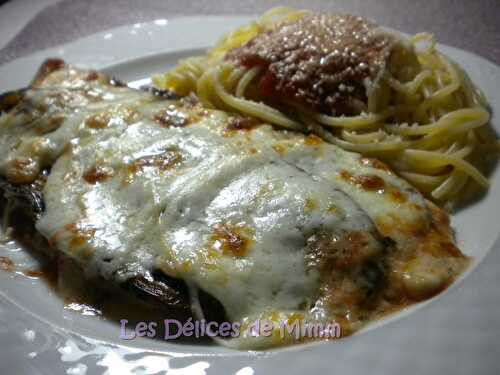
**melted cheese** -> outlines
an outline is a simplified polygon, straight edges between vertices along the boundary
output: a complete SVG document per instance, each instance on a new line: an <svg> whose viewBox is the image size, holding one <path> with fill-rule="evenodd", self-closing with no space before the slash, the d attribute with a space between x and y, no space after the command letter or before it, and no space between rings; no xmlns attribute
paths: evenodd
<svg viewBox="0 0 500 375"><path fill-rule="evenodd" d="M61 98L39 117L30 111L28 125L20 107L2 117L0 148L7 156L0 166L0 171L7 176L19 176L12 160L32 160L36 166L23 174L28 181L44 166L52 166L44 191L46 212L35 225L53 246L83 263L87 271L118 282L159 269L168 275L185 280L188 285L203 289L221 302L229 319L242 322L265 316L282 321L297 316L326 321L339 317L361 323L363 314L373 316L384 311L375 309L358 314L367 296L379 293L382 269L389 270L389 290L394 294L401 293L426 298L451 280L465 265L462 257L447 252L452 245L448 223L438 222L436 208L431 208L418 192L379 163L323 142L316 137L275 130L267 124L247 128L231 125L238 120L220 111L210 111L180 102L158 101L148 94L121 88L109 88L97 82L79 82L54 89L45 88L29 92L24 104L35 107L41 103L50 103L52 93ZM100 92L100 99L92 104L83 100L90 91ZM47 124L62 113L64 117L55 131L50 131ZM263 344L251 340L241 345L248 347L278 343L275 336ZM30 147L34 142L48 146L41 150ZM452 271L439 271L452 263ZM41 131L32 122L42 123Z"/></svg>
<svg viewBox="0 0 500 375"><path fill-rule="evenodd" d="M123 125L130 120L131 115L140 105L156 100L153 96L145 93L135 92L126 87L118 87L103 83L99 80L86 80L87 72L71 69L64 69L53 73L38 85L23 92L24 98L15 109L0 116L0 152L3 156L0 160L0 173L16 183L24 183L33 181L43 168L50 167L60 155L72 139L94 134L96 129L90 115L107 114L111 120L102 126L111 127Z"/></svg>
<svg viewBox="0 0 500 375"><path fill-rule="evenodd" d="M314 270L307 270L305 263L305 241L320 228L330 233L361 231L376 231L369 217L345 194L284 160L271 148L276 139L270 126L263 126L256 135L263 138L258 146L244 133L228 138L221 134L222 125L228 120L223 113L214 113L195 124L181 128L166 128L144 118L117 133L111 130L73 142L71 149L55 163L45 189L47 212L37 225L40 231L74 256L92 258L96 271L108 277L126 278L159 268L171 276L188 279L205 288L222 302L231 318L237 319L270 308L293 309L307 302L318 293L319 277ZM238 243L243 236L248 243L245 254L223 252L225 237L235 236ZM162 168L153 162L139 168L133 167L144 160L159 159L173 152L179 155L179 162L168 168ZM84 175L97 167L109 173L98 182L85 182ZM150 106L153 113L161 109ZM80 243L74 238L85 238ZM256 145L257 152L250 151Z"/></svg>

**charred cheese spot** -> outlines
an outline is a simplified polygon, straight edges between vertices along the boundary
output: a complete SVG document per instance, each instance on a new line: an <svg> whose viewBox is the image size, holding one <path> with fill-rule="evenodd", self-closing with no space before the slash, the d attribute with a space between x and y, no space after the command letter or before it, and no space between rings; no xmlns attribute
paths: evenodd
<svg viewBox="0 0 500 375"><path fill-rule="evenodd" d="M99 73L96 71L89 71L89 72L85 78L86 81L94 81L98 79L99 77Z"/></svg>
<svg viewBox="0 0 500 375"><path fill-rule="evenodd" d="M389 198L398 203L403 203L407 202L407 196L399 190L392 188L390 189L389 190Z"/></svg>
<svg viewBox="0 0 500 375"><path fill-rule="evenodd" d="M306 137L305 138L304 143L309 146L317 146L321 145L325 143L321 138L315 135L311 134Z"/></svg>
<svg viewBox="0 0 500 375"><path fill-rule="evenodd" d="M175 167L182 163L183 159L182 155L179 150L174 149L170 149L161 154L143 157L136 160L132 163L125 166L124 171L124 178L122 182L123 187L133 182L136 174L144 171L148 168L154 168L161 172L164 172L175 169Z"/></svg>
<svg viewBox="0 0 500 375"><path fill-rule="evenodd" d="M239 257L244 257L247 253L251 246L251 241L248 228L240 225L222 224L215 227L211 240L214 248L221 250L224 255Z"/></svg>
<svg viewBox="0 0 500 375"><path fill-rule="evenodd" d="M236 132L246 130L251 130L263 124L261 121L257 119L246 117L232 117L228 122L224 132L224 136L233 136Z"/></svg>
<svg viewBox="0 0 500 375"><path fill-rule="evenodd" d="M154 115L154 120L162 126L167 127L183 127L187 126L196 120L192 118L186 113L177 109L177 108L173 106L169 106L169 108L160 111Z"/></svg>
<svg viewBox="0 0 500 375"><path fill-rule="evenodd" d="M88 128L95 129L104 129L111 125L122 121L127 124L132 123L137 117L137 113L134 109L120 106L110 111L98 113L89 117L85 120L85 124Z"/></svg>
<svg viewBox="0 0 500 375"><path fill-rule="evenodd" d="M341 178L350 183L354 185L358 186L367 191L376 191L380 193L384 193L385 184L384 180L378 176L372 175L367 175L355 176L346 170L342 170L340 173Z"/></svg>
<svg viewBox="0 0 500 375"><path fill-rule="evenodd" d="M0 96L1 100L0 101L0 113L4 112L8 112L10 111L19 104L23 102L21 101L25 98L25 94L19 90L17 91L16 91L5 93Z"/></svg>
<svg viewBox="0 0 500 375"><path fill-rule="evenodd" d="M86 126L92 129L103 129L107 127L111 118L105 113L100 113L95 115L91 116L85 120L85 126Z"/></svg>
<svg viewBox="0 0 500 375"><path fill-rule="evenodd" d="M39 169L39 165L36 160L30 157L19 157L10 161L8 165L7 174L7 179L11 182L15 184L19 184L32 182L37 173Z"/></svg>
<svg viewBox="0 0 500 375"><path fill-rule="evenodd" d="M85 172L82 177L88 183L94 185L101 182L105 181L113 176L114 172L112 168L104 166L96 165Z"/></svg>
<svg viewBox="0 0 500 375"><path fill-rule="evenodd" d="M166 171L173 168L181 163L183 159L181 154L178 150L169 150L161 154L145 157L138 159L132 164L131 169L135 172L143 170L148 167L153 167L158 169L162 171Z"/></svg>
<svg viewBox="0 0 500 375"><path fill-rule="evenodd" d="M38 86L52 73L56 71L61 70L66 66L65 62L61 59L47 59L39 69L37 73L33 82L33 86Z"/></svg>
<svg viewBox="0 0 500 375"><path fill-rule="evenodd" d="M90 256L92 252L88 246L87 246L94 236L96 232L96 229L83 225L79 222L68 224L59 229L55 234L48 238L49 246L56 247L66 240L67 240L67 249L70 254L73 253L80 252L79 255L84 258ZM83 248L84 252L81 252Z"/></svg>
<svg viewBox="0 0 500 375"><path fill-rule="evenodd" d="M406 194L402 192L393 186L387 185L383 179L375 175L367 175L355 176L343 169L340 173L341 178L346 181L361 188L366 191L375 191L380 194L384 194L386 198L396 203L401 204L406 203L408 199Z"/></svg>

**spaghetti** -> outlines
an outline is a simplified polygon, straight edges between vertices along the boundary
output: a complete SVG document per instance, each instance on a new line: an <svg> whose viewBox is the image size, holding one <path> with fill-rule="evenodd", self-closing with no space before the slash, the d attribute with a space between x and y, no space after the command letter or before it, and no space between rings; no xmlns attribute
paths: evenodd
<svg viewBox="0 0 500 375"><path fill-rule="evenodd" d="M478 168L476 157L478 147L496 149L497 143L492 140L485 127L490 117L485 100L466 75L456 64L436 50L434 37L426 33L418 34L407 40L389 33L358 17L316 15L306 11L296 11L285 8L275 8L253 23L225 36L207 55L184 59L173 71L152 78L156 86L170 89L181 95L195 93L205 106L244 114L287 129L313 133L344 149L380 159L434 200L442 203L456 201L470 188L488 187L488 180Z"/></svg>

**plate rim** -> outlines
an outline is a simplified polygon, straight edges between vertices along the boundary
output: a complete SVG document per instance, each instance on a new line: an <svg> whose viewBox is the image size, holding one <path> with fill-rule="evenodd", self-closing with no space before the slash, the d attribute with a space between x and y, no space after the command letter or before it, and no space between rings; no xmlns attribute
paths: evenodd
<svg viewBox="0 0 500 375"><path fill-rule="evenodd" d="M76 47L84 41L103 38L107 34L115 30L130 29L134 25L124 25L119 27L92 34L61 45L38 51L32 54L11 61L0 66L0 76L5 69L9 69L9 65L17 65L21 62L25 65L36 65L35 61L40 59L43 56L49 57L61 48ZM162 55L184 52L184 50L166 48L168 49L152 52L149 54L115 60L97 68L100 69L111 71L118 66L136 63L141 60L145 60ZM251 16L230 16L218 15L216 16L186 16L169 18L169 21L184 22L198 22L207 19L214 20L229 19L244 23L254 18ZM469 52L462 49L441 44L438 44L438 48L444 52L450 51L454 54L464 54L470 57L478 60L480 64L489 65L491 69L500 71L500 66L488 59L474 53ZM472 272L477 270L479 265L500 245L500 236L495 241L493 248L477 261L478 264L465 272L445 293L446 294L462 285L464 279L469 277ZM266 358L273 358L282 353L294 353L303 349L308 350L313 350L322 345L321 341L297 347L290 348L284 348L271 351L273 354ZM418 309L428 308L429 305L434 303L437 299L433 298L419 305ZM150 27L157 20L141 23L145 27ZM185 51L196 49L205 47L187 47ZM223 357L227 354L217 354L217 356ZM4 296L3 292L0 288L0 295ZM412 312L405 312L404 315L410 314ZM245 358L245 354L238 357ZM128 347L125 344L120 346ZM350 338L346 338L342 340L347 340ZM171 353L167 351L163 353Z"/></svg>

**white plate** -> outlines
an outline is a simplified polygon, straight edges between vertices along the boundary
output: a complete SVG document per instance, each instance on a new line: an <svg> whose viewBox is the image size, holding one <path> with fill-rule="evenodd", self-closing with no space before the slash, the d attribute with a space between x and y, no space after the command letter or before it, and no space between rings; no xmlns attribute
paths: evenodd
<svg viewBox="0 0 500 375"><path fill-rule="evenodd" d="M497 247L500 224L500 172L492 175L492 186L486 198L460 212L452 218L459 246L467 254L475 258L473 269L449 290L432 300L390 318L360 333L336 342L320 342L259 353L231 351L217 346L183 345L159 340L141 339L126 341L119 339L119 325L63 311L63 303L42 281L28 278L14 273L0 272L0 364L12 374L127 374L133 371L146 374L218 374L235 373L239 375L264 374L297 374L327 372L347 374L369 373L398 374L404 372L424 374L438 373L443 374L500 374L499 347L496 341L500 334L500 274L500 254L495 250L483 261L489 252ZM25 86L33 76L38 66L45 58L57 56L80 66L103 69L126 81L140 83L152 74L173 67L178 59L201 52L216 41L224 33L249 21L248 17L190 17L132 25L98 34L17 60L0 67L0 92ZM487 96L495 112L500 111L500 68L477 56L451 47L439 46L442 51L461 64ZM23 257L23 253L8 247L0 249L0 256ZM500 120L494 116L492 122L500 130Z"/></svg>

